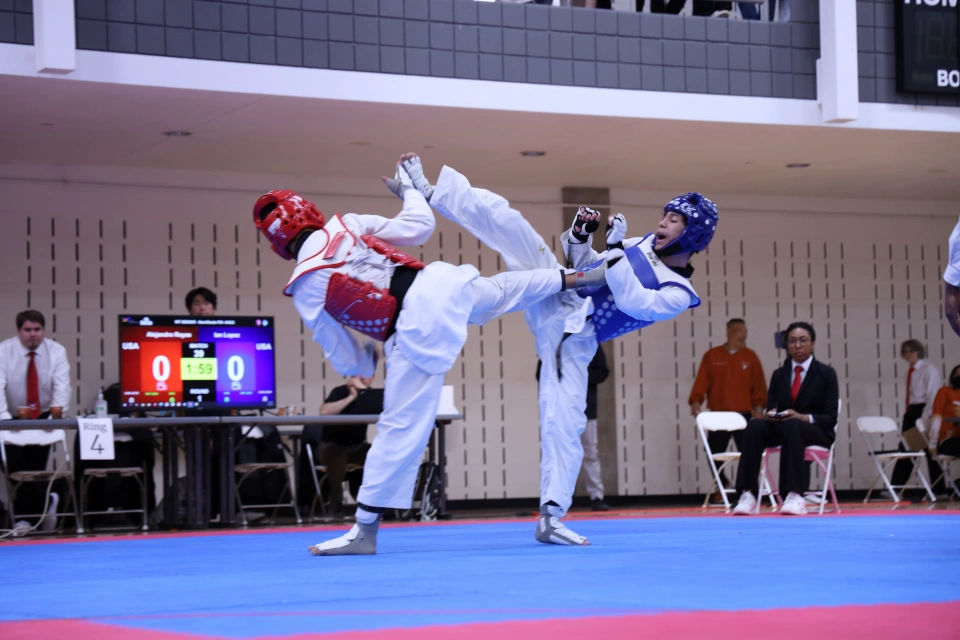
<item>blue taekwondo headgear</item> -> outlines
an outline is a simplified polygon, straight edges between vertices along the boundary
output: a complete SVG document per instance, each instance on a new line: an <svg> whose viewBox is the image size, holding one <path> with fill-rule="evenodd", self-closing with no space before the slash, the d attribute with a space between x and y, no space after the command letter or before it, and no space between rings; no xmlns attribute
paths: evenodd
<svg viewBox="0 0 960 640"><path fill-rule="evenodd" d="M664 208L664 216L669 212L674 212L684 216L686 220L686 226L682 234L672 241L659 251L660 255L667 256L681 253L702 251L706 248L714 236L719 217L716 204L698 192L691 192L673 199Z"/></svg>

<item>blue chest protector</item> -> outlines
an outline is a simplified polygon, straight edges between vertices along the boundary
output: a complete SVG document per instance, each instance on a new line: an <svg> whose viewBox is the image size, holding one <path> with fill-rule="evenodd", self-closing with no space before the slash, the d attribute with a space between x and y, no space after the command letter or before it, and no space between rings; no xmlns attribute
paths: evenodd
<svg viewBox="0 0 960 640"><path fill-rule="evenodd" d="M657 259L652 250L651 233L639 243L624 250L624 254L640 284L646 289L658 290L667 285L679 286L687 291L692 297L690 308L698 307L701 301L688 281L674 272ZM613 294L608 285L600 287L587 287L577 290L581 297L593 299L594 311L591 317L595 327L598 342L605 342L635 330L641 329L654 323L640 320L626 314L617 307ZM602 265L603 259L585 267L582 271L587 271Z"/></svg>

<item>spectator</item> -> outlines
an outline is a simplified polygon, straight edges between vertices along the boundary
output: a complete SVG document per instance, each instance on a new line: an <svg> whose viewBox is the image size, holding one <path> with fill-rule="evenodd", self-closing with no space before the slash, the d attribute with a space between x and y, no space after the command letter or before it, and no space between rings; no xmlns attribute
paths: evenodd
<svg viewBox="0 0 960 640"><path fill-rule="evenodd" d="M762 366L755 352L746 347L747 327L744 319L734 318L726 323L726 343L704 352L688 401L693 416L699 414L706 400L711 411L730 411L741 413L747 421L764 417L763 409L767 394L767 390ZM708 442L711 452L718 453L727 450L731 434L725 430L708 433ZM740 449L743 431L732 433L736 444ZM724 486L729 485L725 475L720 475ZM719 487L715 499L720 501Z"/></svg>
<svg viewBox="0 0 960 640"><path fill-rule="evenodd" d="M944 309L945 315L955 333L960 337L960 222L957 223L950 236L948 244L948 263L943 276L944 282Z"/></svg>
<svg viewBox="0 0 960 640"><path fill-rule="evenodd" d="M339 517L343 515L343 483L347 476L347 465L364 465L370 445L366 440L367 424L353 425L333 425L322 430L316 450L315 460L327 468L326 475L332 515ZM378 415L383 412L384 389L370 388L374 377L349 376L345 384L334 388L319 409L320 415ZM351 483L351 492L355 495L360 483ZM306 432L303 439L308 440Z"/></svg>
<svg viewBox="0 0 960 640"><path fill-rule="evenodd" d="M948 386L941 387L933 400L930 446L927 454L934 455L938 453L950 456L960 456L960 423L945 422L944 419L955 419L960 418L960 364L951 370Z"/></svg>
<svg viewBox="0 0 960 640"><path fill-rule="evenodd" d="M185 305L191 317L205 317L214 316L217 309L217 295L212 291L204 287L198 287L187 293L185 300Z"/></svg>
<svg viewBox="0 0 960 640"><path fill-rule="evenodd" d="M687 0L651 0L651 12L656 13L679 14L683 9ZM645 0L637 0L636 10L639 12L643 11L645 4Z"/></svg>
<svg viewBox="0 0 960 640"><path fill-rule="evenodd" d="M597 398L598 386L608 378L609 370L602 346L598 346L593 359L588 366L588 381L586 414L587 420L585 429L581 437L581 442L584 449L584 456L582 464L585 486L591 501L591 507L593 511L609 511L610 507L604 500L604 487L602 482L601 469L598 452L597 423Z"/></svg>
<svg viewBox="0 0 960 640"><path fill-rule="evenodd" d="M762 5L755 2L740 2L738 4L742 18L748 20L761 20ZM779 22L790 22L791 12L791 4L790 0L779 0ZM768 14L768 21L774 21L776 17L777 0L766 0L766 5Z"/></svg>
<svg viewBox="0 0 960 640"><path fill-rule="evenodd" d="M816 360L813 354L816 337L814 328L806 322L794 322L785 331L790 360L772 374L767 401L767 415L762 419L755 418L750 421L743 435L736 489L741 493L734 515L748 515L756 512L761 460L766 447L780 446L779 493L785 497L780 513L787 515L802 515L807 512L803 496L806 486L803 469L805 447L810 445L831 446L835 438L835 426L837 422L839 389L836 372L832 367Z"/></svg>
<svg viewBox="0 0 960 640"><path fill-rule="evenodd" d="M604 490L598 452L597 427L597 386L605 381L609 375L609 369L602 347L598 347L593 359L588 366L588 381L585 413L587 420L585 428L581 436L581 442L584 452L583 460L581 468L584 475L584 482L591 501L591 507L593 511L609 511L610 507L604 500ZM535 376L539 382L542 363L539 359Z"/></svg>
<svg viewBox="0 0 960 640"><path fill-rule="evenodd" d="M924 359L926 351L920 341L911 339L903 342L901 346L901 356L910 364L906 374L905 397L905 412L902 423L902 431L906 431L916 426L918 418L929 425L932 412L934 399L941 387L941 377L936 367ZM904 459L897 462L893 472L891 483L895 486L904 485L909 479L914 466L913 461ZM939 465L928 456L928 467L932 481L940 476ZM942 482L934 489L937 493L944 488ZM902 443L899 450L905 450Z"/></svg>
<svg viewBox="0 0 960 640"><path fill-rule="evenodd" d="M17 335L0 343L0 419L7 420L12 418L11 410L23 419L59 418L68 411L70 398L70 369L65 348L56 342L45 338L45 318L41 312L27 309L16 316ZM36 514L47 513L39 528L45 531L55 529L59 494L51 491L49 507L45 505L46 489L43 484L32 482L23 485L18 489L14 512ZM46 469L50 450L50 445L32 445L20 447L6 447L6 474L21 471ZM15 529L30 529L30 524L25 521L15 522Z"/></svg>

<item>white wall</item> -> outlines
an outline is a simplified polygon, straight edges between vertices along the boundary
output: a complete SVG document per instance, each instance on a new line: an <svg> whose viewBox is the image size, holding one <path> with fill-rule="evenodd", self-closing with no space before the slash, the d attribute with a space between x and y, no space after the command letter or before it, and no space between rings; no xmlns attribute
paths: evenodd
<svg viewBox="0 0 960 640"><path fill-rule="evenodd" d="M897 358L899 341L915 336L929 344L933 362L944 368L960 362L960 344L940 317L942 272L946 241L958 208L937 206L929 216L897 215L898 203L883 203L884 214L872 214L864 203L793 201L777 204L784 213L763 210L766 200L739 196L717 199L721 209L720 235L709 253L696 259L694 283L705 301L703 308L622 339L617 346L619 486L623 494L677 494L705 490L707 476L685 399L704 350L722 342L728 316L745 316L768 377L778 360L771 335L794 319L812 320L818 331L817 356L837 368L845 404L838 437L838 488L863 487L873 478L850 419L865 414L901 415L903 366ZM209 286L219 294L221 313L276 315L279 403L305 405L312 413L341 377L328 367L281 291L292 265L275 257L250 224L252 203L265 189L287 186L275 178L222 177L203 176L153 172L148 184L123 170L86 171L83 182L52 180L33 169L5 167L0 180L0 214L5 232L0 239L0 317L9 323L0 338L14 334L13 315L31 305L47 314L49 335L68 347L76 386L74 406L92 408L98 386L116 381L118 364L116 324L119 313L182 313L184 294L194 286ZM448 376L467 418L448 430L449 494L450 499L537 496L539 453L533 342L519 313L480 327L472 327L465 351ZM325 213L357 211L393 216L399 203L364 184L318 181L291 185L315 201ZM423 259L475 263L485 275L501 269L497 256L441 218L436 235L421 249ZM558 187L505 191L554 245L563 226ZM623 209L635 234L657 221L660 195L614 192L615 208Z"/></svg>

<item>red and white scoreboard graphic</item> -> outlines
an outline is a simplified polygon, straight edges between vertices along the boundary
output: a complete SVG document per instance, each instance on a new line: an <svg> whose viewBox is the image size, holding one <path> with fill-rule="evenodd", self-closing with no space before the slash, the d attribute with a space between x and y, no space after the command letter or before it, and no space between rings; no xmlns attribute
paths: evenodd
<svg viewBox="0 0 960 640"><path fill-rule="evenodd" d="M120 331L121 408L126 411L175 407L196 408L262 408L275 406L275 388L272 318L198 318L163 316L120 316Z"/></svg>

